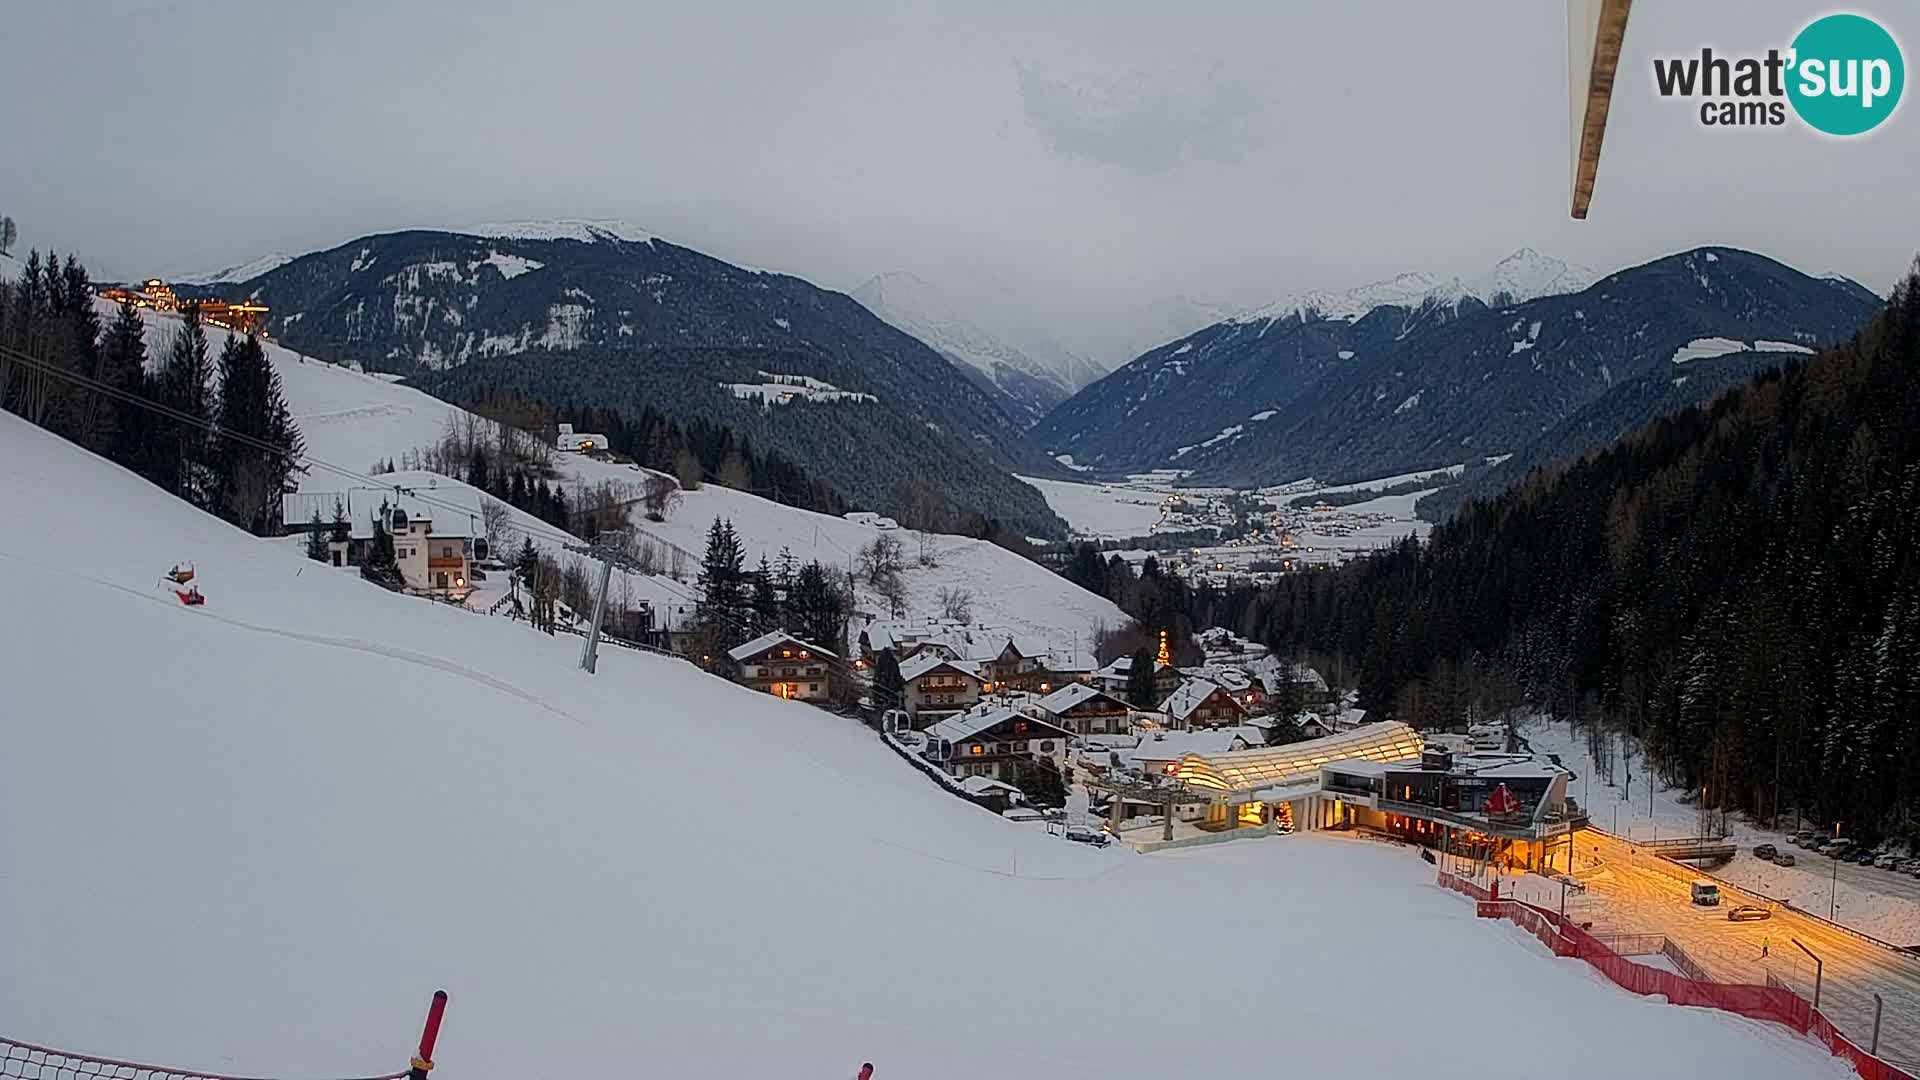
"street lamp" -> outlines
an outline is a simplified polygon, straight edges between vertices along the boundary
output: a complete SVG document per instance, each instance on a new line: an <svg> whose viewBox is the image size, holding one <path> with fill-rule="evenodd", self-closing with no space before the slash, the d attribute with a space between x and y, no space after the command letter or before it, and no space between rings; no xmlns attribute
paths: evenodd
<svg viewBox="0 0 1920 1080"><path fill-rule="evenodd" d="M1837 897L1837 870L1840 860L1840 853L1837 847L1829 854L1832 861L1832 878L1830 884L1830 905L1829 922L1835 921ZM1834 835L1836 840L1840 837L1841 822L1836 822L1834 828Z"/></svg>

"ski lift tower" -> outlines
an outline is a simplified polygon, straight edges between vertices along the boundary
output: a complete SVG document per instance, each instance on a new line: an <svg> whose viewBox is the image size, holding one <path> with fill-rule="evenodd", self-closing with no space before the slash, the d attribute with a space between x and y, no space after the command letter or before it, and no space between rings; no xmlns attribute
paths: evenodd
<svg viewBox="0 0 1920 1080"><path fill-rule="evenodd" d="M627 532L623 530L600 533L589 546L567 545L567 550L599 560L601 568L589 630L584 642L580 663L581 669L590 674L595 673L598 646L601 635L612 571L617 563L625 570L644 573L644 569L627 552Z"/></svg>
<svg viewBox="0 0 1920 1080"><path fill-rule="evenodd" d="M1632 0L1567 0L1571 217L1586 220L1593 193L1619 61Z"/></svg>

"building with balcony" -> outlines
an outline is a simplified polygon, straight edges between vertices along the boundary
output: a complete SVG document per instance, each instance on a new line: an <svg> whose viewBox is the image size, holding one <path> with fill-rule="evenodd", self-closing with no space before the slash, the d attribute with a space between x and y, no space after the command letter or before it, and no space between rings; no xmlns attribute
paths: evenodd
<svg viewBox="0 0 1920 1080"><path fill-rule="evenodd" d="M1042 755L1062 762L1068 750L1069 732L1045 720L991 704L982 704L966 712L947 717L927 729L926 757L954 776L962 778L980 776L1015 782L1020 765Z"/></svg>
<svg viewBox="0 0 1920 1080"><path fill-rule="evenodd" d="M977 666L970 661L950 659L936 651L924 651L899 665L904 689L904 705L914 729L920 730L945 717L970 709L979 702L984 681Z"/></svg>
<svg viewBox="0 0 1920 1080"><path fill-rule="evenodd" d="M727 655L737 669L739 682L755 690L785 699L819 703L831 700L834 679L833 664L838 658L835 653L781 631L772 631L730 650Z"/></svg>

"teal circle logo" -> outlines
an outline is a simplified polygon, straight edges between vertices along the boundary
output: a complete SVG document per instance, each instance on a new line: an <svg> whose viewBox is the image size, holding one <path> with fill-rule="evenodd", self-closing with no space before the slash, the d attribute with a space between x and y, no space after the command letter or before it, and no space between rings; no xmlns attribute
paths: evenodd
<svg viewBox="0 0 1920 1080"><path fill-rule="evenodd" d="M1904 88L1904 66L1899 46L1890 33L1873 20L1853 13L1824 16L1802 29L1792 42L1793 66L1786 91L1791 105L1804 122L1818 131L1835 136L1859 135L1874 129L1893 114Z"/></svg>

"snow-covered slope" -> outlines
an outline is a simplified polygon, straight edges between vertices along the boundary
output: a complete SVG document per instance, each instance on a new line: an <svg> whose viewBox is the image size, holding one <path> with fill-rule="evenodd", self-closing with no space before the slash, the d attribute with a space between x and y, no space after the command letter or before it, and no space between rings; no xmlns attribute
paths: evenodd
<svg viewBox="0 0 1920 1080"><path fill-rule="evenodd" d="M453 999L435 1056L444 1076L485 1080L627 1072L673 1077L846 1077L864 1061L913 1080L1193 1075L1255 1073L1281 1058L1302 1074L1401 1072L1412 1059L1437 1076L1481 1075L1488 1063L1487 1001L1500 1002L1499 1056L1549 1062L1560 1079L1649 1075L1837 1078L1850 1074L1818 1047L1769 1027L1628 996L1429 884L1430 869L1404 849L1316 835L1156 856L1093 851L996 818L937 789L852 721L721 683L676 660L610 651L591 678L573 668L577 642L380 591L345 574L317 573L287 544L248 537L11 415L0 415L0 502L35 528L0 530L0 562L11 600L0 612L0 914L0 1011L8 1035L59 1047L256 1076L366 1075L403 1066L428 991L444 985ZM1142 1030L1112 988L1136 985L1151 959L1191 988ZM209 604L188 610L154 584L172 558L194 558ZM1194 914L1196 897L1258 906L1255 922ZM1566 1054L1566 1016L1607 1035ZM1183 924L1217 945L1181 948Z"/></svg>
<svg viewBox="0 0 1920 1080"><path fill-rule="evenodd" d="M934 567L919 566L920 533L902 529L886 531L905 545L908 614L939 615L941 588L969 591L975 622L1030 634L1061 648L1090 649L1090 634L1098 626L1119 627L1128 620L1117 606L1032 562L985 541L937 533L933 539ZM386 376L364 374L306 357L269 341L266 352L282 380L289 406L314 459L357 473L438 441L449 425L470 417L465 411ZM686 550L687 575L696 572L707 529L715 517L732 519L751 560L776 557L784 546L803 562L817 559L829 568L843 569L883 531L837 517L813 513L709 483L686 495L667 523L653 523L636 513L633 524L646 534ZM644 477L630 468L567 454L558 463L569 481L590 484L613 481L638 486ZM360 480L317 466L299 480L304 491L337 491L356 483L391 484L392 476ZM178 321L164 313L147 312L149 352L156 352ZM884 611L877 598L863 594L862 609ZM224 332L212 330L211 338L216 352Z"/></svg>
<svg viewBox="0 0 1920 1080"><path fill-rule="evenodd" d="M556 219L552 220L484 224L467 231L472 234L492 238L530 240L577 240L583 242L619 241L649 243L656 238L652 232L633 223L619 220Z"/></svg>
<svg viewBox="0 0 1920 1080"><path fill-rule="evenodd" d="M897 270L871 278L851 293L854 299L891 324L921 340L951 360L978 373L1023 415L1033 419L1106 372L1094 362L1042 334L989 330L975 316L964 313L935 285L913 274Z"/></svg>
<svg viewBox="0 0 1920 1080"><path fill-rule="evenodd" d="M250 281L291 261L294 256L276 251L261 256L247 262L217 270L175 276L175 283L197 285L210 285L218 283L238 284Z"/></svg>

